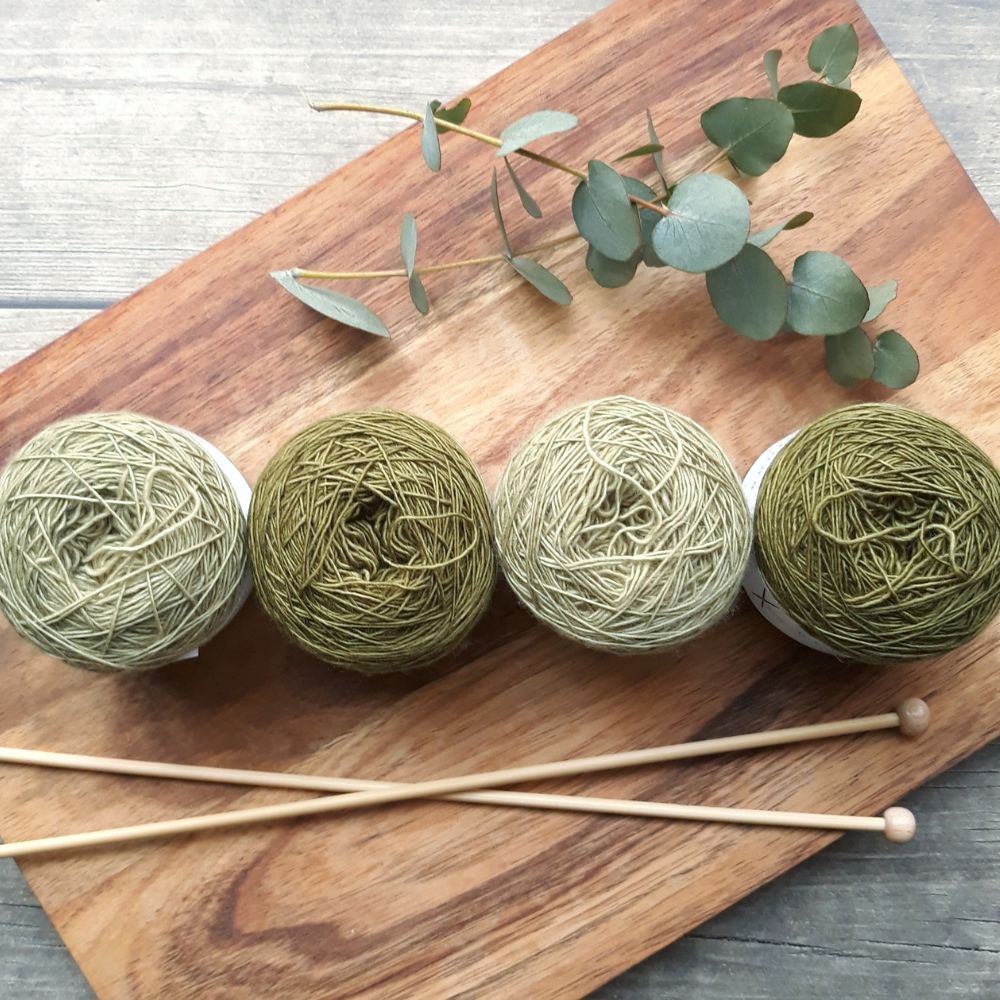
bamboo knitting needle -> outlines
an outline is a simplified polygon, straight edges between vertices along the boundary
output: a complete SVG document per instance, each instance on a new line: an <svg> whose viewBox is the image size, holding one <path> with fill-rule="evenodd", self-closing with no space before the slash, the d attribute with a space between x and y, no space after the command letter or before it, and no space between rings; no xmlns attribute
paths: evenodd
<svg viewBox="0 0 1000 1000"><path fill-rule="evenodd" d="M895 728L908 737L919 737L928 727L930 718L929 707L921 699L909 698L900 703L894 712L854 719L696 741L666 746L528 766L529 775L509 782L561 777L767 747ZM0 747L0 762L143 777L321 792L352 792L394 787L405 787L403 783L292 773L200 766ZM460 801L487 804L511 805L505 793L488 792L478 795L470 793L447 796Z"/></svg>
<svg viewBox="0 0 1000 1000"><path fill-rule="evenodd" d="M875 817L702 806L567 796L531 796L550 800L549 808L706 822L805 828L835 831L881 831L890 842L905 843L915 835L915 818L909 810L895 806ZM274 806L266 806L166 821L0 845L0 857L20 857L181 835L206 830L248 825L359 808L401 799L386 797L385 793L398 790L392 788L378 791L354 793ZM444 787L456 781L441 780L405 786L403 790L421 792L406 798L430 797L434 792L422 793L427 786Z"/></svg>
<svg viewBox="0 0 1000 1000"><path fill-rule="evenodd" d="M177 834L357 808L396 801L447 795L473 802L678 819L881 831L891 840L905 840L913 836L913 819L905 810L891 810L882 817L846 817L625 801L577 797L494 792L473 793L479 788L720 753L898 727L904 735L917 736L926 730L930 718L926 704L918 699L906 699L895 712L849 720L593 757L407 784L395 784L311 776L187 766L8 749L0 750L0 761L108 771L115 773L325 791L364 788L368 791L299 803L262 807L125 828L1 845L0 857L12 857Z"/></svg>

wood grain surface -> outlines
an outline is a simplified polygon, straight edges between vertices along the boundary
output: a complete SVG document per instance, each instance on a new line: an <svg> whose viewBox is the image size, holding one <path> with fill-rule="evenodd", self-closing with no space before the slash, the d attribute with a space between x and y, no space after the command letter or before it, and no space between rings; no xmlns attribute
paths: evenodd
<svg viewBox="0 0 1000 1000"><path fill-rule="evenodd" d="M573 310L561 314L495 274L436 284L437 321L412 323L397 289L377 289L401 334L389 346L319 323L260 279L261 269L295 262L391 264L398 214L416 208L429 260L455 250L450 225L460 218L472 252L491 250L492 228L481 181L489 153L451 141L445 150L451 210L415 157L412 132L371 155L6 375L1 383L4 451L57 413L126 404L186 424L219 442L253 477L282 438L314 415L375 400L413 408L453 428L493 480L511 443L561 403L623 388L677 406L707 423L742 467L775 436L847 396L827 383L810 344L745 345L716 329L697 279L654 275L618 295L585 286L578 253L551 255L579 294ZM297 827L33 864L28 875L99 992L107 995L317 993L335 978L345 995L439 995L462 990L538 996L581 993L828 841L822 837L487 813L434 804ZM282 646L253 610L207 653L204 673L175 669L137 683L83 681L2 636L10 696L0 715L7 743L405 778L870 710L916 688L931 699L938 716L934 740L917 750L881 738L842 749L774 755L562 786L608 793L815 808L874 809L990 736L996 714L994 633L933 667L858 673L803 654L744 611L697 649L636 664L585 656L540 632L503 597L457 668L380 685L332 675ZM786 252L818 244L847 253L871 283L893 273L908 293L891 315L921 346L926 375L904 398L948 416L997 455L1000 431L989 404L998 301L989 281L996 225L869 32L857 85L865 97L866 129L841 133L836 160L807 143L755 189L759 217L786 207L792 192L821 214L804 239L790 234ZM618 7L504 75L510 117L543 101L587 113L586 127L559 147L580 159L597 146L607 155L626 142L646 101L626 68L638 56L628 37L692 51L693 35L648 11ZM117 821L266 798L71 778L20 774L2 785L6 838ZM737 31L737 18L724 19L714 39L722 56L645 69L643 87L672 97L653 108L687 124L675 132L679 151L695 146L697 112L712 95L740 91L759 50L776 41L801 56L810 33L848 12L837 4L808 13L776 5ZM500 127L498 83L477 92L484 127ZM540 175L534 186L546 205L566 200L566 184ZM597 85L590 76L613 37L619 64ZM836 189L851 193L856 226L844 240ZM907 137L892 165L875 155L887 133ZM346 231L328 221L358 210L365 228ZM961 252L968 239L984 250L971 269ZM921 202L912 195L932 182L938 199ZM530 238L554 233L549 216Z"/></svg>

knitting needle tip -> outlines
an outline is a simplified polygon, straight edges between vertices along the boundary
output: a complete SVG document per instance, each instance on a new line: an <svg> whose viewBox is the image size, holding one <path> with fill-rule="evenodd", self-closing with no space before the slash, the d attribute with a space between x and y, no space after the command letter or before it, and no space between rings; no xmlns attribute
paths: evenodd
<svg viewBox="0 0 1000 1000"><path fill-rule="evenodd" d="M887 809L883 815L885 824L884 835L888 841L899 844L906 843L914 838L916 831L916 822L913 813L906 808L897 806Z"/></svg>
<svg viewBox="0 0 1000 1000"><path fill-rule="evenodd" d="M895 711L898 716L900 733L908 737L915 738L924 734L929 727L930 719L930 710L926 702L918 698L907 698L898 705Z"/></svg>

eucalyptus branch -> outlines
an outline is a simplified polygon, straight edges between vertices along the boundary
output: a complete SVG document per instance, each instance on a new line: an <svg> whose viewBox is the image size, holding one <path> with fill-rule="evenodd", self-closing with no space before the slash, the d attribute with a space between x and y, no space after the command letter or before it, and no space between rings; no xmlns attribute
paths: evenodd
<svg viewBox="0 0 1000 1000"><path fill-rule="evenodd" d="M325 272L294 268L290 271L293 277L314 280L337 280L393 278L410 278L406 269L399 269L364 272ZM474 266L479 266L508 261L508 255L500 253L414 268L412 273L421 276ZM522 255L537 253L582 239L577 231L531 246L522 251Z"/></svg>
<svg viewBox="0 0 1000 1000"><path fill-rule="evenodd" d="M423 121L425 116L419 113L399 108L341 102L310 102L311 109L317 111L350 111L365 112L406 118L416 121ZM432 116L436 126L498 148L503 146L503 139L470 129L437 116ZM513 152L549 167L571 175L581 180L587 180L587 173L570 165L527 149L518 148ZM665 215L669 213L663 206L643 199L637 196L631 196L631 200L634 204Z"/></svg>
<svg viewBox="0 0 1000 1000"><path fill-rule="evenodd" d="M338 102L309 102L315 111L353 111L389 115L421 122L421 153L431 171L441 167L440 132L454 132L494 148L525 211L535 219L543 213L514 170L512 153L573 176L577 181L570 207L576 230L514 253L501 209L496 166L491 173L490 198L503 252L416 267L417 229L413 215L405 214L399 238L403 268L367 271L326 271L297 268L273 273L279 284L312 308L347 325L388 336L382 321L358 300L303 282L351 279L406 279L413 306L426 315L431 305L421 278L459 268L505 264L549 300L566 306L573 298L567 286L530 255L581 239L587 243L586 268L597 284L612 289L628 284L640 266L703 274L709 298L721 322L742 336L762 342L784 332L823 337L827 371L836 382L849 387L869 377L890 388L901 388L915 380L920 366L914 349L896 330L886 330L872 341L863 325L874 321L896 296L896 281L867 287L844 260L831 253L814 250L799 254L787 279L764 248L781 233L808 224L813 213L800 211L783 221L752 232L750 203L739 185L710 169L726 159L739 176L762 176L785 155L794 134L812 139L830 137L854 120L861 102L848 80L858 58L858 36L849 23L823 30L811 43L806 61L816 77L781 86L779 79L780 50L772 49L762 56L770 97L732 97L712 105L701 116L701 129L716 151L700 166L679 176L666 163L650 112L646 113L647 142L622 154L615 162L651 156L663 193L599 160L590 160L585 171L527 147L578 125L575 115L546 109L517 119L495 136L464 126L472 104L467 97L450 107L432 100L423 113L379 105Z"/></svg>

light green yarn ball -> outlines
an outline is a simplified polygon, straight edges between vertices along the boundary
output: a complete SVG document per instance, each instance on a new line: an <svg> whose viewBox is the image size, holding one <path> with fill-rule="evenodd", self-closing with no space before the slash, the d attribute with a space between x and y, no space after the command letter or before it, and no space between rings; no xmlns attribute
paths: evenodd
<svg viewBox="0 0 1000 1000"><path fill-rule="evenodd" d="M242 597L246 564L245 521L232 487L210 455L185 432L147 417L129 413L100 413L70 418L46 427L10 459L0 476L0 607L16 631L46 653L77 667L105 671L127 671L161 666L192 652L228 621Z"/></svg>
<svg viewBox="0 0 1000 1000"><path fill-rule="evenodd" d="M712 437L690 418L654 404L618 395L569 408L536 430L513 455L498 485L495 507L496 538L502 567L516 595L538 618L564 636L594 648L620 653L652 652L686 642L709 628L728 612L737 594L751 547L751 521L735 469Z"/></svg>

